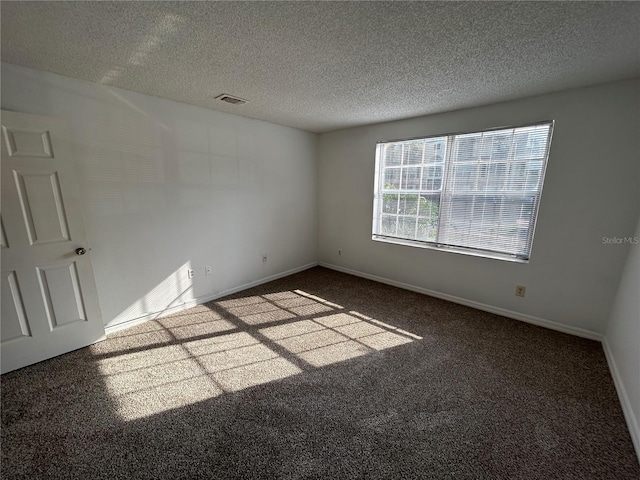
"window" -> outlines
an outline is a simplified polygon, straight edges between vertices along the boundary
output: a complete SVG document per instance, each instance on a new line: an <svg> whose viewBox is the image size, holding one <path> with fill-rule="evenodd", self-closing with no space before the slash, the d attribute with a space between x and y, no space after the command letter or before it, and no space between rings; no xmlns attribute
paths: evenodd
<svg viewBox="0 0 640 480"><path fill-rule="evenodd" d="M553 121L529 126L495 129L479 132L377 143L373 233L374 240L433 248L525 262L529 259L553 126Z"/></svg>

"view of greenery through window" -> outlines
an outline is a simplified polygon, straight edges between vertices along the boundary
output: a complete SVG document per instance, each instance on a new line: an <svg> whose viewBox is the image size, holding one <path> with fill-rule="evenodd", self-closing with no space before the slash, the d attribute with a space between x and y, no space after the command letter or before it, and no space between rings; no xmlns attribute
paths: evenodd
<svg viewBox="0 0 640 480"><path fill-rule="evenodd" d="M529 258L544 171L546 166L552 122L531 126L399 141L378 143L376 162L376 192L373 228L374 239L386 241L402 240L446 248L460 248L501 254L525 260Z"/></svg>

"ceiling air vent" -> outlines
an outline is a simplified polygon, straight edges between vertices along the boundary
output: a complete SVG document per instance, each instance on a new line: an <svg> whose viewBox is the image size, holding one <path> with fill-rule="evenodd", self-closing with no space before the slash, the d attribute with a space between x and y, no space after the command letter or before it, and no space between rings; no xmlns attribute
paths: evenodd
<svg viewBox="0 0 640 480"><path fill-rule="evenodd" d="M247 100L246 100L226 94L222 94L216 97L215 98L215 99L231 104L235 105L239 105L247 103Z"/></svg>

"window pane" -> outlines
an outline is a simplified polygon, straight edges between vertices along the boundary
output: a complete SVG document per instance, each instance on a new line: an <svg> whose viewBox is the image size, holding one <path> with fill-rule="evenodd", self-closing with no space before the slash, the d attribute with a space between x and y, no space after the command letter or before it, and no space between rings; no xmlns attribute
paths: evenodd
<svg viewBox="0 0 640 480"><path fill-rule="evenodd" d="M435 242L437 238L437 220L434 225L434 223L428 219L422 218L418 218L418 225L416 237L417 240Z"/></svg>
<svg viewBox="0 0 640 480"><path fill-rule="evenodd" d="M470 192L475 190L476 181L478 174L476 165L462 164L464 165L455 165L452 170L453 179L451 188L455 192Z"/></svg>
<svg viewBox="0 0 640 480"><path fill-rule="evenodd" d="M403 215L417 215L418 209L418 200L420 197L416 194L411 194L409 195L400 195L400 202L398 210L398 214Z"/></svg>
<svg viewBox="0 0 640 480"><path fill-rule="evenodd" d="M492 132L490 135L493 140L492 146L491 155L492 160L497 161L506 161L510 157L511 153L511 134L507 133L499 132Z"/></svg>
<svg viewBox="0 0 640 480"><path fill-rule="evenodd" d="M434 219L434 226L437 225L437 221L439 216L439 195L426 195L420 197L418 213L419 216L428 218L429 219Z"/></svg>
<svg viewBox="0 0 640 480"><path fill-rule="evenodd" d="M442 185L443 166L424 166L423 169L422 185L421 190L432 191L440 191Z"/></svg>
<svg viewBox="0 0 640 480"><path fill-rule="evenodd" d="M387 213L396 214L398 207L398 195L392 194L383 194L382 209L383 213Z"/></svg>
<svg viewBox="0 0 640 480"><path fill-rule="evenodd" d="M536 159L541 160L544 156L546 152L548 132L547 128L543 126L537 126L533 127L528 127L517 129L514 136L514 157L516 160L529 159Z"/></svg>
<svg viewBox="0 0 640 480"><path fill-rule="evenodd" d="M384 166L397 166L401 165L402 157L403 145L398 143L394 143L386 146L384 150Z"/></svg>
<svg viewBox="0 0 640 480"><path fill-rule="evenodd" d="M512 162L509 169L508 184L508 190L514 192L529 192L539 190L542 168L543 167L542 162L536 161L529 161L525 162Z"/></svg>
<svg viewBox="0 0 640 480"><path fill-rule="evenodd" d="M487 171L488 178L486 184L486 190L490 192L499 192L505 189L507 167L507 163L496 163L489 165L488 172Z"/></svg>
<svg viewBox="0 0 640 480"><path fill-rule="evenodd" d="M402 179L401 188L407 190L420 190L420 185L421 167L407 167L402 169Z"/></svg>
<svg viewBox="0 0 640 480"><path fill-rule="evenodd" d="M525 183L525 191L538 191L540 186L541 177L543 165L542 162L527 162L525 169L526 178Z"/></svg>
<svg viewBox="0 0 640 480"><path fill-rule="evenodd" d="M512 192L519 192L523 191L526 179L525 174L526 164L523 162L512 162L509 167L508 186L508 190Z"/></svg>
<svg viewBox="0 0 640 480"><path fill-rule="evenodd" d="M384 172L384 182L383 189L387 190L392 189L400 189L400 178L401 170L398 168L387 168Z"/></svg>
<svg viewBox="0 0 640 480"><path fill-rule="evenodd" d="M473 133L473 134L458 135L456 138L454 153L455 162L473 162L477 161L478 154L478 150L482 136L482 134Z"/></svg>
<svg viewBox="0 0 640 480"><path fill-rule="evenodd" d="M445 151L446 143L446 139L442 138L437 138L435 139L429 139L425 144L425 148L424 163L440 163L444 162Z"/></svg>
<svg viewBox="0 0 640 480"><path fill-rule="evenodd" d="M415 238L416 218L414 217L398 217L398 235L402 238L413 239Z"/></svg>
<svg viewBox="0 0 640 480"><path fill-rule="evenodd" d="M384 235L395 236L396 232L397 216L383 215L381 219L381 230L380 234Z"/></svg>
<svg viewBox="0 0 640 480"><path fill-rule="evenodd" d="M424 147L424 141L420 140L421 141L413 141L408 144L405 150L406 154L405 155L404 164L421 164L423 155Z"/></svg>

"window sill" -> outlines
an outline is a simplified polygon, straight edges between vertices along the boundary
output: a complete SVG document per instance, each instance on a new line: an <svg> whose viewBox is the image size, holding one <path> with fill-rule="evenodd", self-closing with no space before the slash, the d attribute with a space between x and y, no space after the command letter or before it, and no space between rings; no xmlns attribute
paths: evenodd
<svg viewBox="0 0 640 480"><path fill-rule="evenodd" d="M508 261L514 263L527 264L529 263L529 259L518 258L510 255L491 252L480 251L458 247L442 246L423 242L386 237L377 235L373 235L371 240L379 242L412 247L421 248L443 252L459 254L496 260Z"/></svg>

